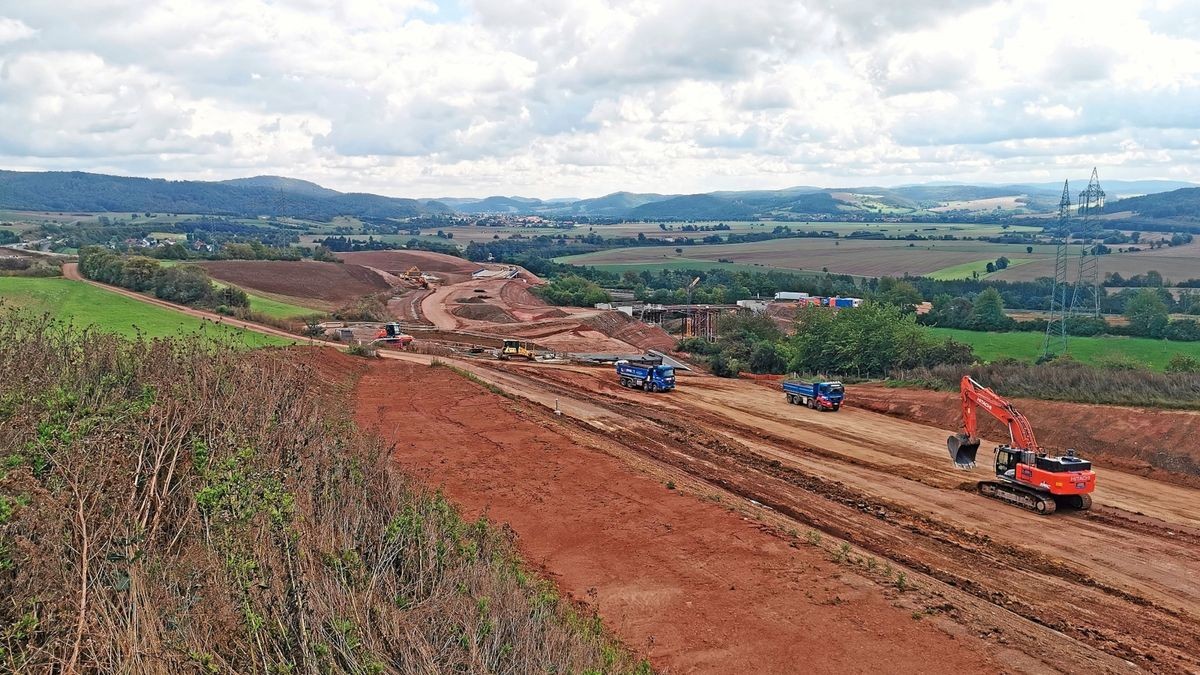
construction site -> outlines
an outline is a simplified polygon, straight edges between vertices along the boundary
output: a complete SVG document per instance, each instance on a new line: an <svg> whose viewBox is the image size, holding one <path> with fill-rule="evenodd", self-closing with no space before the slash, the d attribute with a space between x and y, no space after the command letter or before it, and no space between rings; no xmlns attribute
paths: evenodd
<svg viewBox="0 0 1200 675"><path fill-rule="evenodd" d="M333 304L363 289L386 300L390 321L325 325L310 347L293 348L296 360L324 378L342 371L353 381L347 400L360 427L380 433L396 466L440 489L470 514L508 525L522 554L570 598L593 609L623 642L662 672L788 672L801 662L814 671L861 671L866 663L888 663L896 672L1198 672L1200 666L1200 518L1200 413L1006 398L967 377L957 393L860 384L785 382L779 376L716 378L673 350L679 336L616 309L550 307L531 290L543 281L520 267L485 264L417 250L345 254L343 263L298 263L346 286L318 290ZM293 299L311 291L291 268L238 262L250 289ZM347 343L374 344L380 358L363 361L339 352ZM674 328L704 336L695 309L684 306ZM715 314L747 310L735 306L704 309Z"/></svg>
<svg viewBox="0 0 1200 675"><path fill-rule="evenodd" d="M777 377L713 378L671 351L678 337L615 309L551 307L529 290L542 281L519 267L477 264L433 253L385 251L344 255L345 264L372 270L391 287L388 308L409 342L384 349L357 380L353 402L360 426L380 432L398 466L440 488L471 513L509 524L523 553L572 598L595 608L621 639L663 671L790 671L800 662L817 671L862 670L862 664L887 662L898 672L1197 672L1200 662L1200 452L1191 441L1200 430L1197 413L1000 398L979 383L964 383L961 395L851 384L831 413L789 404ZM643 386L621 366L648 353L660 356L638 372L667 368L670 386ZM1071 471L1072 491L1020 478L1034 463L1040 471ZM322 348L297 357L337 363L349 357ZM370 326L363 337L374 339L381 327Z"/></svg>

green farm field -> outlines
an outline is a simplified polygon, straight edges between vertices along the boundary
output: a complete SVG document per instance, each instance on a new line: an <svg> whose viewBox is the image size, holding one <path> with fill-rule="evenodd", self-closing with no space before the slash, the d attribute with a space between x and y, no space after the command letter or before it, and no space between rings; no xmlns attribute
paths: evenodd
<svg viewBox="0 0 1200 675"><path fill-rule="evenodd" d="M88 327L129 337L140 334L147 337L168 337L202 331L205 335L220 339L226 339L251 347L286 345L294 343L283 339L234 328L221 326L167 309L137 301L82 282L59 278L0 277L0 296L4 308L17 308L39 313L47 313L59 320L68 321L81 328Z"/></svg>
<svg viewBox="0 0 1200 675"><path fill-rule="evenodd" d="M1163 370L1174 354L1185 354L1200 359L1200 342L1178 342L1141 338L1105 336L1101 337L1074 337L1069 340L1069 352L1072 357L1081 362L1094 364L1108 357L1124 358L1139 361L1156 370ZM993 361L1005 356L1026 361L1033 361L1040 357L1044 336L1041 332L1018 332L996 333L940 328L931 328L935 333L971 345L977 355L985 361Z"/></svg>
<svg viewBox="0 0 1200 675"><path fill-rule="evenodd" d="M322 313L323 310L300 306L262 295L247 292L250 310L275 318L284 319L307 316ZM229 285L219 281L214 280L213 285L219 288Z"/></svg>
<svg viewBox="0 0 1200 675"><path fill-rule="evenodd" d="M992 258L971 262L944 268L925 275L936 280L948 280L967 279L975 277L985 279L994 276L996 272L987 272L987 264L994 262ZM1024 258L1010 258L1009 263L1009 268L1019 265L1027 264L1035 260Z"/></svg>

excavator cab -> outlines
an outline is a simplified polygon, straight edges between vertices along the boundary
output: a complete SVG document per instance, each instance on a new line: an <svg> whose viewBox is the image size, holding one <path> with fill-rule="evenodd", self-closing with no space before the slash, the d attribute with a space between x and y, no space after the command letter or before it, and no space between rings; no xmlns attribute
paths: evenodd
<svg viewBox="0 0 1200 675"><path fill-rule="evenodd" d="M1001 446L996 449L995 456L995 472L997 477L1015 479L1016 464L1021 461L1022 455L1021 451L1009 448L1005 446Z"/></svg>
<svg viewBox="0 0 1200 675"><path fill-rule="evenodd" d="M950 456L955 465L960 468L969 469L976 466L976 455L980 445L980 440L964 433L960 433L949 437L947 443Z"/></svg>

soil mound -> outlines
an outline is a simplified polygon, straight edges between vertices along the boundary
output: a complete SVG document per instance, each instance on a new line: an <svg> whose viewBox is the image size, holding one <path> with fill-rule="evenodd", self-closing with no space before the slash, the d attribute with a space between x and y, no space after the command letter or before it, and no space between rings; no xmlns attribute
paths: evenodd
<svg viewBox="0 0 1200 675"><path fill-rule="evenodd" d="M665 351L673 349L677 340L659 327L645 324L624 313L617 311L606 311L583 320L586 325L605 335L643 350L651 349Z"/></svg>
<svg viewBox="0 0 1200 675"><path fill-rule="evenodd" d="M511 324L519 322L516 318L499 306L487 304L466 304L457 306L452 310L455 315L465 319L495 323Z"/></svg>

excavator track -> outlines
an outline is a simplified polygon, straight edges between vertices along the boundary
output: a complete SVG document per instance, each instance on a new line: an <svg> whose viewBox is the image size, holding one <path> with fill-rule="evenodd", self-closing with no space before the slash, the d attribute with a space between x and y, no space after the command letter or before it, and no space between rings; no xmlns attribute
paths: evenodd
<svg viewBox="0 0 1200 675"><path fill-rule="evenodd" d="M981 481L977 486L980 493L985 496L1007 502L1041 515L1049 515L1054 513L1057 507L1056 501L1052 495L1041 493L1015 484L995 481Z"/></svg>

